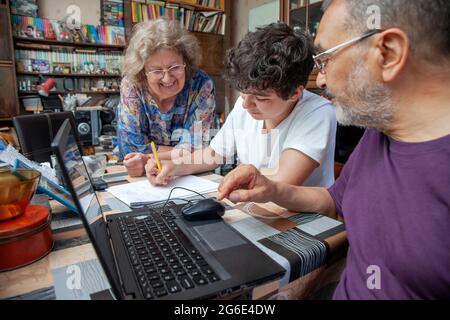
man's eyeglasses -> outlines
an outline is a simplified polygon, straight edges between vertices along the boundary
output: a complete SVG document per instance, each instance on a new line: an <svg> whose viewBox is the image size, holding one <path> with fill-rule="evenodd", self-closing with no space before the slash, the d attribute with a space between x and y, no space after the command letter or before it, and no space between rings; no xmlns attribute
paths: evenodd
<svg viewBox="0 0 450 320"><path fill-rule="evenodd" d="M320 73L325 74L325 69L333 53L342 48L347 47L365 39L366 39L374 35L384 31L385 30L375 29L377 30L372 30L362 35L347 41L323 52L313 56L314 62L316 67L319 71Z"/></svg>
<svg viewBox="0 0 450 320"><path fill-rule="evenodd" d="M160 80L164 78L166 73L166 71L170 75L176 77L180 76L184 73L186 66L186 64L182 64L180 65L174 65L166 69L161 69L153 70L145 72L146 75L149 79L154 80Z"/></svg>

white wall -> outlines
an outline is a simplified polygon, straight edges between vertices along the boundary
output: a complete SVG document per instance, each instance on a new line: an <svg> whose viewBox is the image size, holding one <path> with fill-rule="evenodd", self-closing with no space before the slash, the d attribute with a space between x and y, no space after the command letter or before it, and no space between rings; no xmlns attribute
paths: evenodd
<svg viewBox="0 0 450 320"><path fill-rule="evenodd" d="M255 31L257 26L266 25L275 22L279 21L280 11L280 5L278 0L273 0L266 4L262 4L250 9L249 14L249 31Z"/></svg>

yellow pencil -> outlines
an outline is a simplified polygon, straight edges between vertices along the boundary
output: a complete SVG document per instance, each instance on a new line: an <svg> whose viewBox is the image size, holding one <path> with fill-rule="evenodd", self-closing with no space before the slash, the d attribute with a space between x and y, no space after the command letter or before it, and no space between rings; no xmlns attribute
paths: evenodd
<svg viewBox="0 0 450 320"><path fill-rule="evenodd" d="M161 171L162 168L161 165L158 154L156 148L156 147L153 141L151 143L152 152L156 162L158 170Z"/></svg>

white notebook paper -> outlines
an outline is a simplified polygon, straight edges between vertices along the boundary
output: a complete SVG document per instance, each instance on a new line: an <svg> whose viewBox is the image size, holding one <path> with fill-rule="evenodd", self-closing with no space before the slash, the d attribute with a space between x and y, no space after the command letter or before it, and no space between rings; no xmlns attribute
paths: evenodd
<svg viewBox="0 0 450 320"><path fill-rule="evenodd" d="M144 180L132 183L120 185L109 188L105 190L129 206L131 203L148 202L153 202L167 200L172 189L176 187L183 187L197 192L203 194L217 191L218 186L219 184L206 179L194 176L185 176L176 179L166 186L152 186L148 180ZM176 189L171 193L171 198L185 198L197 195L196 194L182 189Z"/></svg>

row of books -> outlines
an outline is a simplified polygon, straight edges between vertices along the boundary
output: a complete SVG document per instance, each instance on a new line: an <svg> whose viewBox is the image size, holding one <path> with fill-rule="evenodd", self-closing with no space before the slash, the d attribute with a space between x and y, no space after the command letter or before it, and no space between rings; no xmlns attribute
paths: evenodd
<svg viewBox="0 0 450 320"><path fill-rule="evenodd" d="M102 23L105 25L117 26L122 27L124 26L124 7L123 0L102 0Z"/></svg>
<svg viewBox="0 0 450 320"><path fill-rule="evenodd" d="M73 74L90 74L113 75L120 75L120 68L124 56L120 53L109 52L101 53L89 52L89 50L83 50L87 52L71 52L61 49L50 51L24 50L15 50L16 63L18 72L34 72L43 74L48 73Z"/></svg>
<svg viewBox="0 0 450 320"><path fill-rule="evenodd" d="M101 25L96 27L92 25L83 25L82 28L83 32L86 36L92 42L103 44L116 45L120 45L125 46L126 44L125 32L125 28L116 26L105 25Z"/></svg>
<svg viewBox="0 0 450 320"><path fill-rule="evenodd" d="M186 29L190 31L203 32L225 35L226 19L226 14L221 11L199 11L187 9L176 4L162 2L160 1L147 1L150 3L144 3L133 1L131 2L132 20L133 23L137 23L157 19L161 17L166 17L170 19L175 19L181 22Z"/></svg>
<svg viewBox="0 0 450 320"><path fill-rule="evenodd" d="M90 25L82 25L81 29L77 30L72 30L68 28L64 22L42 18L16 15L11 15L11 19L13 27L13 33L16 37L37 39L54 40L78 43L91 43L113 45L126 45L125 34L125 28L116 26L102 25L98 26Z"/></svg>

